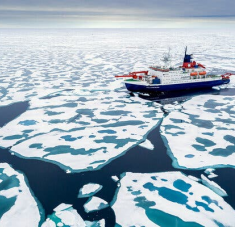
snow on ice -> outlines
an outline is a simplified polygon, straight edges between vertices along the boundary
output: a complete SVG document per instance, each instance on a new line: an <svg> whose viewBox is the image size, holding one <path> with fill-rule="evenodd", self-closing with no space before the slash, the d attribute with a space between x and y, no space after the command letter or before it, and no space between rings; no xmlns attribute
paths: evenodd
<svg viewBox="0 0 235 227"><path fill-rule="evenodd" d="M109 204L104 200L98 197L94 196L89 199L88 200L84 205L84 208L87 213L103 209L109 206Z"/></svg>
<svg viewBox="0 0 235 227"><path fill-rule="evenodd" d="M84 221L80 215L78 213L72 206L72 205L61 203L63 204L58 205L54 210L55 211L53 214L49 215L48 216L44 223L43 223L41 227L57 227L55 226L61 227L65 226L74 227L104 227L105 225L105 221L104 219L97 221Z"/></svg>
<svg viewBox="0 0 235 227"><path fill-rule="evenodd" d="M234 98L230 96L214 95L200 95L193 98L183 104L183 109L180 111L171 111L168 116L164 118L161 128L161 133L171 155L174 161L174 166L182 168L203 168L225 166L235 166L235 112L233 109L235 102Z"/></svg>
<svg viewBox="0 0 235 227"><path fill-rule="evenodd" d="M208 173L208 178L214 178L218 176L218 175L214 173L215 169L211 168L209 168L204 171L207 175Z"/></svg>
<svg viewBox="0 0 235 227"><path fill-rule="evenodd" d="M120 179L116 176L112 176L111 178L112 178L114 182L118 182L119 180Z"/></svg>
<svg viewBox="0 0 235 227"><path fill-rule="evenodd" d="M46 35L41 35L41 31L26 31L16 34L3 30L0 35L0 106L28 100L30 106L27 111L0 129L0 147L11 147L12 154L54 162L68 173L99 169L124 153L129 149L146 140L147 133L155 127L163 116L160 106L156 103L140 99L137 95L130 96L120 81L115 81L113 76L154 64L160 60L170 43L174 48L174 64L181 60L185 44L190 44L190 51L195 52L198 61L212 69L218 67L224 71L234 70L235 59L226 57L234 55L234 34L226 36L226 46L224 42L224 35L217 32L178 32L150 30L151 35L143 35L143 31L106 31L97 29L95 33L90 29L55 32L50 32ZM167 217L169 221L192 222L207 226L227 225L234 226L234 210L218 195L209 189L179 173L137 174L128 173L118 184L117 200L113 204L118 223L125 226L129 223L143 225L156 226L154 216ZM233 96L203 95L195 97L183 104L177 103L165 105L162 110L170 114L164 118L161 128L162 135L174 161L175 166L185 168L203 168L235 165L234 148L235 144L234 121L235 113ZM16 203L1 217L0 226L37 226L40 220L39 210L24 180L23 175L4 165L6 177L16 176L20 183L21 193L16 187L1 191L1 196L9 202L9 207L15 197ZM44 223L42 227L67 225L81 227L87 225L71 205L61 204ZM89 210L100 208L101 200L89 200ZM228 88L234 88L235 79L233 75ZM174 201L175 194L179 195L179 201ZM0 185L5 181L0 178ZM125 210L120 204L125 203ZM144 143L152 148L149 142ZM133 217L131 212L137 212ZM25 200L29 204L25 207ZM22 211L20 216L18 210Z"/></svg>
<svg viewBox="0 0 235 227"><path fill-rule="evenodd" d="M210 180L202 174L201 176L202 182L202 183L216 193L221 196L227 196L227 194L225 190L221 188L218 184L213 181Z"/></svg>
<svg viewBox="0 0 235 227"><path fill-rule="evenodd" d="M0 208L1 206L0 215L0 227L7 227L11 226L18 227L29 227L38 226L42 218L43 214L41 207L37 203L25 181L25 178L23 174L16 171L8 164L4 163L0 163L0 193L1 203Z"/></svg>
<svg viewBox="0 0 235 227"><path fill-rule="evenodd" d="M80 227L87 227L84 220L81 217L77 212L71 205L65 204L61 204L53 210L56 211L51 215L49 215L45 222L42 225L42 227L52 227L61 226Z"/></svg>
<svg viewBox="0 0 235 227"><path fill-rule="evenodd" d="M30 33L8 34L0 34L2 42L0 46L1 53L0 70L0 94L1 106L23 101L30 101L30 108L19 117L0 129L0 147L12 147L12 151L24 157L42 159L59 165L67 171L78 172L97 169L107 164L115 158L123 154L132 147L143 141L150 130L155 127L162 115L158 105L148 101L141 100L137 97L131 97L125 90L121 81L116 81L114 75L121 74L131 71L137 62L146 65L156 59L154 55L144 60L138 55L133 56L128 47L133 44L129 38L123 39L123 33L109 33L105 34L101 31L96 31L101 34L96 37L99 45L95 44L92 31L75 32L70 36L65 32L58 33L42 36L35 32ZM98 42L104 38L108 41ZM117 42L112 42L116 36ZM136 43L142 44L142 40Z"/></svg>
<svg viewBox="0 0 235 227"><path fill-rule="evenodd" d="M124 93L120 93L101 91L88 91L90 96L84 96L82 90L78 95L76 91L65 92L61 92L59 96L53 96L49 99L31 99L30 109L7 125L0 129L0 143L2 147L7 147L12 146L11 150L20 155L29 158L39 158L51 161L61 165L67 171L81 171L90 170L98 168L106 164L112 159L125 153L128 149L142 141L144 136L157 124L162 116L160 109L150 103L134 97L129 97Z"/></svg>
<svg viewBox="0 0 235 227"><path fill-rule="evenodd" d="M150 150L154 150L154 146L151 142L151 140L150 142L147 138L145 141L139 144L139 146L143 147Z"/></svg>
<svg viewBox="0 0 235 227"><path fill-rule="evenodd" d="M218 225L225 226L235 226L235 212L233 208L224 201L222 197L218 195L208 188L199 183L192 180L180 172L145 173L145 174L128 172L128 173L123 174L121 181L121 187L117 189L116 195L112 203L112 207L115 213L116 219L116 223L121 226L146 226L150 227L155 226L174 226L176 222L180 226L196 226L194 227L206 226L217 227Z"/></svg>
<svg viewBox="0 0 235 227"><path fill-rule="evenodd" d="M12 151L24 157L42 159L59 165L68 172L93 170L100 168L119 156L124 154L130 148L144 141L148 132L155 127L159 120L163 116L157 104L142 100L137 97L133 97L128 94L120 81L115 81L113 76L117 74L123 74L133 70L142 69L159 61L171 42L174 58L172 64L176 64L182 56L185 45L190 39L190 51L196 52L198 61L210 67L208 70L218 67L218 60L222 70L233 70L235 62L233 58L228 60L227 55L231 55L235 52L232 47L234 42L233 35L226 37L226 47L223 42L224 38L223 34L216 32L216 41L214 33L188 33L181 32L172 36L170 31L150 31L151 35L143 36L142 31L132 30L127 34L125 30L108 31L100 30L87 30L78 30L62 31L53 33L46 31L44 35L37 31L32 31L13 33L6 30L1 33L0 53L1 57L0 66L0 94L1 106L23 101L30 101L30 108L19 117L0 129L0 147L12 147ZM168 111L172 111L171 116L182 107L177 103L164 106ZM192 154L187 154L186 163ZM198 42L192 42L196 36ZM221 164L213 158L215 164ZM208 58L208 48L211 54ZM172 133L177 129L171 128ZM220 46L219 50L213 47ZM202 162L199 166L205 166ZM170 39L165 39L166 35ZM174 143L174 140L168 144Z"/></svg>
<svg viewBox="0 0 235 227"><path fill-rule="evenodd" d="M90 183L85 185L79 190L79 193L78 198L88 197L92 196L102 189L103 186L98 184Z"/></svg>

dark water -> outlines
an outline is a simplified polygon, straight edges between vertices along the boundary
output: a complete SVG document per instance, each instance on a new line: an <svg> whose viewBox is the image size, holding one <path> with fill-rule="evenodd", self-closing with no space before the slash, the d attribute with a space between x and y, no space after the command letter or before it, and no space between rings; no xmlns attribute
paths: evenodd
<svg viewBox="0 0 235 227"><path fill-rule="evenodd" d="M20 103L16 103L6 106L0 107L0 127L2 127L6 124L14 119L19 115L26 111L29 106L29 103L27 102L18 102Z"/></svg>
<svg viewBox="0 0 235 227"><path fill-rule="evenodd" d="M106 222L106 226L111 227L115 225L115 216L113 210L109 208L88 214L84 210L83 206L87 199L85 198L77 198L78 192L83 185L91 182L103 185L103 189L99 192L96 195L102 198L108 202L112 201L117 185L111 178L111 176L116 175L118 176L124 172L138 172L145 173L169 171L180 171L172 167L172 161L167 154L167 151L159 132L159 125L157 128L150 132L147 138L154 144L155 150L153 151L137 146L131 149L124 155L111 162L111 163L99 170L80 173L66 174L64 171L54 164L38 160L21 158L14 155L11 155L8 149L0 149L0 162L6 162L12 165L14 169L19 170L25 174L28 180L30 186L34 194L42 205L45 211L45 215L51 214L54 208L61 203L65 203L72 204L73 206L83 218L85 220L99 220L104 218ZM235 209L235 191L232 187L235 177L235 169L229 168L220 168L222 169L217 169L215 173L219 175L216 179L212 179L228 192L228 196L224 199ZM28 105L27 101L22 103L16 103L10 106L0 108L0 126L4 125L25 111L27 110ZM204 172L201 170L180 170L181 172L198 177Z"/></svg>

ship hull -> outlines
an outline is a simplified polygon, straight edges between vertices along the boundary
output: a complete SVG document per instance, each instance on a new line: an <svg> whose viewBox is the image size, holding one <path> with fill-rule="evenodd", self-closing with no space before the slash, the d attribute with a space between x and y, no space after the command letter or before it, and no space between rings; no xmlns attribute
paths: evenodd
<svg viewBox="0 0 235 227"><path fill-rule="evenodd" d="M214 86L218 86L220 85L227 84L231 81L228 79L222 79L218 80L206 81L189 83L173 84L163 85L159 84L153 85L144 85L136 83L131 83L125 82L125 83L127 90L131 91L132 92L142 92L146 93L159 92L166 92L173 91L186 90L201 89L210 88Z"/></svg>

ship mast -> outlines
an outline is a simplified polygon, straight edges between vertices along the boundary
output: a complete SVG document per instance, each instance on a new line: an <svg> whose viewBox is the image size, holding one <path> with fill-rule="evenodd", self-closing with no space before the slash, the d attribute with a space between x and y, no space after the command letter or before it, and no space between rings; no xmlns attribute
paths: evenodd
<svg viewBox="0 0 235 227"><path fill-rule="evenodd" d="M187 45L185 48L185 54L183 64L183 66L186 60L187 50Z"/></svg>

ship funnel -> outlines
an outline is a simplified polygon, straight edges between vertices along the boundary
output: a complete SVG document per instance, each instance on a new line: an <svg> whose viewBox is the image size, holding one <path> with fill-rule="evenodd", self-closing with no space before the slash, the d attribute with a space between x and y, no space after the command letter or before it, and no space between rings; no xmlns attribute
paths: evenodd
<svg viewBox="0 0 235 227"><path fill-rule="evenodd" d="M185 51L184 62L182 63L191 63L191 58L192 60L193 56L189 54L187 54L187 47L186 45Z"/></svg>

